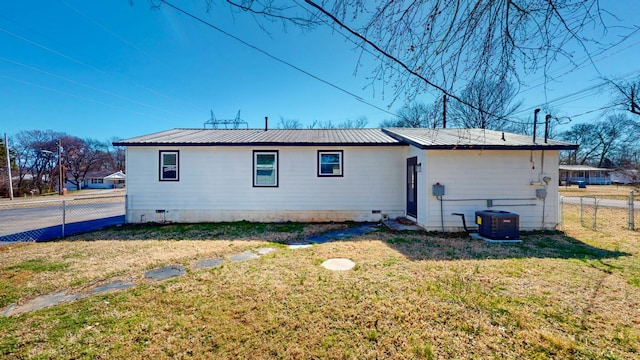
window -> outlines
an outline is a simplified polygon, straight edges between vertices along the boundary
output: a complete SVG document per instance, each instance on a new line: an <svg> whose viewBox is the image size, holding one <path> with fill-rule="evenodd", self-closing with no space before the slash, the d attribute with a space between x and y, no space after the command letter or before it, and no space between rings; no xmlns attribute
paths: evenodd
<svg viewBox="0 0 640 360"><path fill-rule="evenodd" d="M253 187L278 187L278 151L253 151Z"/></svg>
<svg viewBox="0 0 640 360"><path fill-rule="evenodd" d="M343 150L337 151L318 151L318 176L325 177L339 177L343 176Z"/></svg>
<svg viewBox="0 0 640 360"><path fill-rule="evenodd" d="M159 181L179 181L179 151L160 151L160 158Z"/></svg>
<svg viewBox="0 0 640 360"><path fill-rule="evenodd" d="M91 179L91 183L94 184L103 184L103 179L97 179L93 178L95 179Z"/></svg>

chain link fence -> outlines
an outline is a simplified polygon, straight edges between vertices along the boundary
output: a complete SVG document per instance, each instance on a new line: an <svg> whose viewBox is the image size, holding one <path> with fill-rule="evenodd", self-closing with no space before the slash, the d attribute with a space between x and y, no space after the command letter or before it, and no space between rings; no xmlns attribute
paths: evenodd
<svg viewBox="0 0 640 360"><path fill-rule="evenodd" d="M110 196L82 197L63 199L31 201L22 199L0 204L0 241L4 242L27 241L43 241L89 231L112 225L123 224L125 219L125 195Z"/></svg>
<svg viewBox="0 0 640 360"><path fill-rule="evenodd" d="M579 222L583 227L595 230L601 230L609 228L623 228L638 231L640 230L640 199L631 192L628 196L612 195L565 196L561 197L561 207L563 223L572 222Z"/></svg>

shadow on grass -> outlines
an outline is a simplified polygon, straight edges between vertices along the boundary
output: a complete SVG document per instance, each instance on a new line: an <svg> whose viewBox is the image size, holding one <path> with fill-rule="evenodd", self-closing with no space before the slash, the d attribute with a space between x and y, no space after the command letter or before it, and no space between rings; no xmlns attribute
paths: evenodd
<svg viewBox="0 0 640 360"><path fill-rule="evenodd" d="M537 258L580 259L606 259L633 255L628 253L597 248L565 235L561 232L549 231L521 232L522 244L498 244L470 238L467 233L449 233L445 234L420 231L391 231L380 225L378 231L348 238L337 238L331 242L345 242L375 240L381 241L410 260L453 260L476 259ZM362 225L357 223L297 223L293 222L277 223L254 223L242 221L230 223L166 224L151 223L141 224L130 224L109 228L67 239L75 241L112 240L229 240L239 241L246 240L262 240L284 244L304 241L319 234L326 234L341 228L354 228Z"/></svg>
<svg viewBox="0 0 640 360"><path fill-rule="evenodd" d="M348 227L350 224L311 224L290 222L274 223L253 223L245 221L238 222L202 223L187 224L171 223L164 224L160 223L128 224L107 228L102 230L66 239L73 241L114 240L236 240L263 240L283 243L298 241L308 235L310 228L317 228L312 234L320 233L336 227Z"/></svg>
<svg viewBox="0 0 640 360"><path fill-rule="evenodd" d="M592 259L596 260L622 257L633 255L629 253L598 248L587 244L558 231L541 231L521 232L522 243L491 243L481 240L471 238L467 233L451 233L447 234L419 232L398 232L382 231L375 234L375 236L392 248L411 260L443 260L533 258L584 259Z"/></svg>

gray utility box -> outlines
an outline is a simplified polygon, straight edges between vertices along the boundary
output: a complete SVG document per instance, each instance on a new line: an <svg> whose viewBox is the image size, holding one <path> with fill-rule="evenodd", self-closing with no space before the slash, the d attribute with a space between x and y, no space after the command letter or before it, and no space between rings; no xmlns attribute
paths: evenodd
<svg viewBox="0 0 640 360"><path fill-rule="evenodd" d="M491 239L497 240L518 239L519 237L519 215L505 211L495 210L475 211L476 224L478 225L478 235Z"/></svg>

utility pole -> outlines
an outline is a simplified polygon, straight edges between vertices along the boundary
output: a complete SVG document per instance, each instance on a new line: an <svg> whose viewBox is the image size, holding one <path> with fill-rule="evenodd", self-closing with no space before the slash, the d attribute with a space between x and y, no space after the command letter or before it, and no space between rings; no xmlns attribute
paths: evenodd
<svg viewBox="0 0 640 360"><path fill-rule="evenodd" d="M57 143L58 151L58 157L59 177L59 195L64 195L63 190L63 178L62 161L61 156L63 149L62 150L61 140L58 140L58 145Z"/></svg>
<svg viewBox="0 0 640 360"><path fill-rule="evenodd" d="M444 95L443 96L443 129L446 128L446 115L447 111L446 108L447 102L447 98L446 94Z"/></svg>
<svg viewBox="0 0 640 360"><path fill-rule="evenodd" d="M13 193L12 180L10 155L7 135L5 132L4 137L5 151L6 157L6 161L8 178L9 192L10 200L14 200Z"/></svg>

